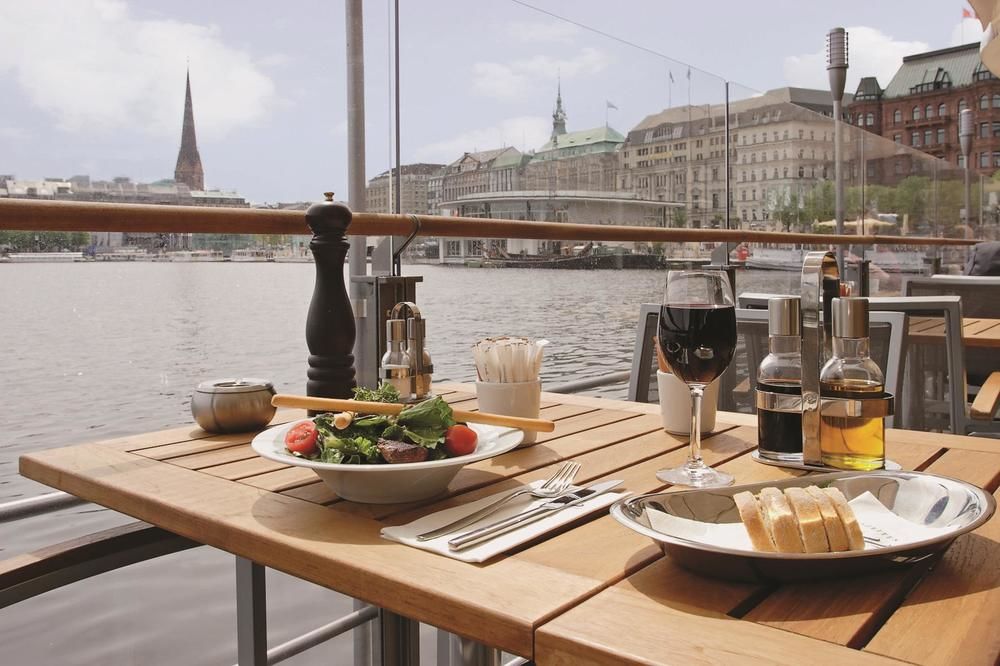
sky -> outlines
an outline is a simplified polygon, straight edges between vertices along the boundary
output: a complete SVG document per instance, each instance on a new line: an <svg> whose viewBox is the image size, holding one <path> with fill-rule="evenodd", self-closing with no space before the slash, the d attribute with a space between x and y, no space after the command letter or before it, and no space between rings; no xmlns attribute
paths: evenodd
<svg viewBox="0 0 1000 666"><path fill-rule="evenodd" d="M255 203L317 200L329 189L347 196L346 52L343 1L203 0L0 0L0 173L29 179L89 174L93 180L125 176L144 183L172 177L181 131L185 68L190 64L196 128L207 188L233 189ZM801 0L691 2L678 0L527 0L400 0L401 144L403 162L451 162L465 152L509 145L530 151L548 139L558 79L571 131L609 124L624 134L646 116L671 105L719 102L728 79L733 100L787 85L828 89L824 50L826 31L840 25L850 32L849 93L861 76L875 75L885 87L905 55L979 40L981 30L976 19L962 19L963 3L928 0L805 2ZM392 159L389 0L365 1L366 173L368 178L388 168Z"/></svg>

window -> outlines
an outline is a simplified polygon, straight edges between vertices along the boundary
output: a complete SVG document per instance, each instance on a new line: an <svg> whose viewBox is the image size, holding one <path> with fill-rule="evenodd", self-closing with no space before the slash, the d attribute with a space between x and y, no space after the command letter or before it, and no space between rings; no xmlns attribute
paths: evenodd
<svg viewBox="0 0 1000 666"><path fill-rule="evenodd" d="M993 136L996 137L1000 137L1000 123L996 122L992 122L992 128Z"/></svg>
<svg viewBox="0 0 1000 666"><path fill-rule="evenodd" d="M992 107L995 108L1000 108L1000 94L994 94L992 97Z"/></svg>
<svg viewBox="0 0 1000 666"><path fill-rule="evenodd" d="M894 170L895 174L900 175L904 173L903 160L896 160L894 166Z"/></svg>
<svg viewBox="0 0 1000 666"><path fill-rule="evenodd" d="M919 106L916 106L912 108L911 116L912 120L919 120L921 117L921 110Z"/></svg>
<svg viewBox="0 0 1000 666"><path fill-rule="evenodd" d="M902 114L900 109L896 109L893 114L893 120L894 124L899 124L902 120Z"/></svg>
<svg viewBox="0 0 1000 666"><path fill-rule="evenodd" d="M752 190L752 194L751 196L752 200L756 200L757 198L757 193L756 189L754 189Z"/></svg>
<svg viewBox="0 0 1000 666"><path fill-rule="evenodd" d="M982 95L979 99L979 108L982 110L987 110L989 107L989 99L986 95ZM988 165L982 165L987 167Z"/></svg>
<svg viewBox="0 0 1000 666"><path fill-rule="evenodd" d="M927 105L925 108L925 118L932 118L934 114L934 109L932 105Z"/></svg>
<svg viewBox="0 0 1000 666"><path fill-rule="evenodd" d="M937 143L943 145L945 142L945 131L942 127L937 130Z"/></svg>
<svg viewBox="0 0 1000 666"><path fill-rule="evenodd" d="M777 168L776 167L773 171L773 179L778 179L779 177Z"/></svg>
<svg viewBox="0 0 1000 666"><path fill-rule="evenodd" d="M924 145L927 146L932 145L933 141L933 134L932 130L925 130L923 138L924 140Z"/></svg>
<svg viewBox="0 0 1000 666"><path fill-rule="evenodd" d="M920 144L920 132L911 132L911 146L918 147Z"/></svg>
<svg viewBox="0 0 1000 666"><path fill-rule="evenodd" d="M979 166L982 168L988 168L990 165L990 152L982 152L979 156Z"/></svg>
<svg viewBox="0 0 1000 666"><path fill-rule="evenodd" d="M857 125L860 127L864 126L864 114L859 113L857 117Z"/></svg>
<svg viewBox="0 0 1000 666"><path fill-rule="evenodd" d="M789 136L789 134L788 130L784 130L783 134L783 138L784 140L788 140Z"/></svg>
<svg viewBox="0 0 1000 666"><path fill-rule="evenodd" d="M786 166L783 170L783 178L788 178L788 169Z"/></svg>
<svg viewBox="0 0 1000 666"><path fill-rule="evenodd" d="M712 193L712 209L714 210L719 208L719 197L718 193Z"/></svg>
<svg viewBox="0 0 1000 666"><path fill-rule="evenodd" d="M1000 167L1000 151L993 151L992 155L993 157L993 167Z"/></svg>
<svg viewBox="0 0 1000 666"><path fill-rule="evenodd" d="M798 177L803 179L804 175L804 167L800 166L798 168Z"/></svg>
<svg viewBox="0 0 1000 666"><path fill-rule="evenodd" d="M985 138L989 137L990 133L990 123L980 123L980 130L979 134L980 138Z"/></svg>
<svg viewBox="0 0 1000 666"><path fill-rule="evenodd" d="M958 167L960 168L964 168L965 164L965 160L964 155L958 155L957 162Z"/></svg>
<svg viewBox="0 0 1000 666"><path fill-rule="evenodd" d="M901 144L901 135L899 134L894 134L893 137L893 141L897 144Z"/></svg>
<svg viewBox="0 0 1000 666"><path fill-rule="evenodd" d="M938 116L941 117L946 117L947 115L947 108L946 104L942 103L938 106Z"/></svg>
<svg viewBox="0 0 1000 666"><path fill-rule="evenodd" d="M746 190L742 190L741 193L741 200L746 201L747 197L746 194Z"/></svg>
<svg viewBox="0 0 1000 666"><path fill-rule="evenodd" d="M875 125L874 124L874 113L870 112L866 114L866 125L870 127Z"/></svg>

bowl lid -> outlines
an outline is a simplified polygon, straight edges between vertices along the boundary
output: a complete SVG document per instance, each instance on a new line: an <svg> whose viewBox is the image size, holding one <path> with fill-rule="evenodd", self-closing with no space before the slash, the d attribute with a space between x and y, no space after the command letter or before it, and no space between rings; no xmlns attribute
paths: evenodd
<svg viewBox="0 0 1000 666"><path fill-rule="evenodd" d="M203 382L198 385L196 392L217 394L220 393L242 393L253 392L263 390L273 390L273 384L269 381L263 379L249 378L242 378L238 379L228 378Z"/></svg>

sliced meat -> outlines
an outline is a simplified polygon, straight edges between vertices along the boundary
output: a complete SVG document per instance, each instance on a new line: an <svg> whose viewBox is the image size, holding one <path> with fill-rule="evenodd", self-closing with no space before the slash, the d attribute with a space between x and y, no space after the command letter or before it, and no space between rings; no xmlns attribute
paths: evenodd
<svg viewBox="0 0 1000 666"><path fill-rule="evenodd" d="M413 444L400 441L384 439L380 438L377 443L377 448L384 459L391 464L421 462L427 460L429 453L427 448Z"/></svg>

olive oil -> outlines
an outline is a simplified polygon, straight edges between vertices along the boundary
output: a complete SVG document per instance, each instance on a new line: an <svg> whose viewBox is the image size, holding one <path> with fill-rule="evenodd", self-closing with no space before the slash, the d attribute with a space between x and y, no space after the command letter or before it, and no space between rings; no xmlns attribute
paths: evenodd
<svg viewBox="0 0 1000 666"><path fill-rule="evenodd" d="M885 459L884 418L843 417L823 415L821 419L821 432L820 443L823 464L843 469L864 470L882 469ZM855 399L869 398L883 393L883 385L876 380L841 379L821 382L822 396Z"/></svg>

